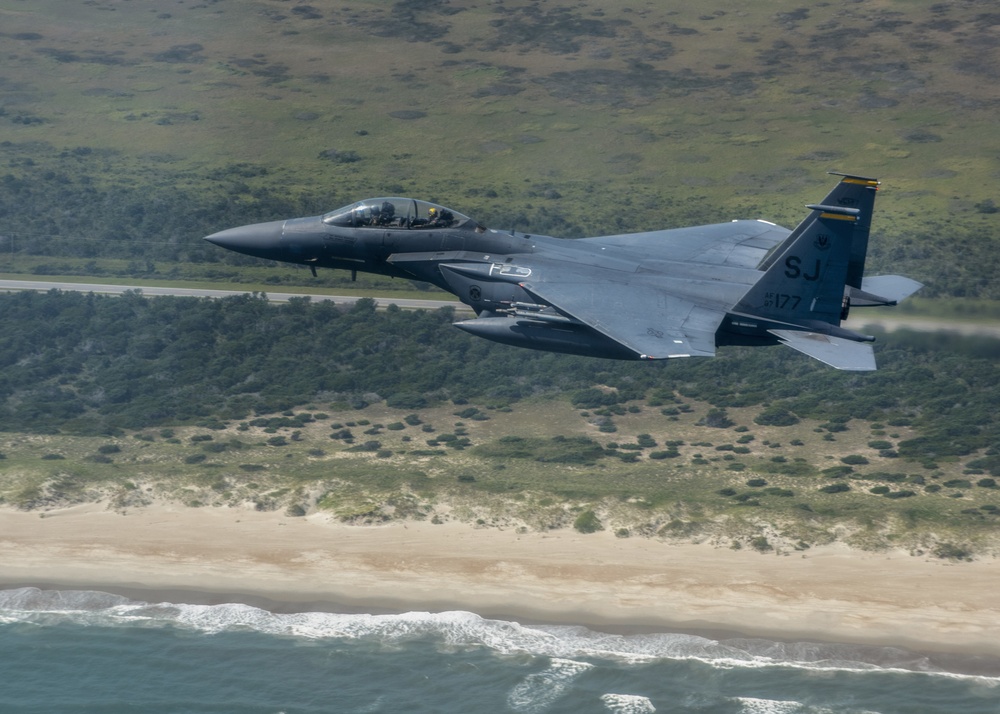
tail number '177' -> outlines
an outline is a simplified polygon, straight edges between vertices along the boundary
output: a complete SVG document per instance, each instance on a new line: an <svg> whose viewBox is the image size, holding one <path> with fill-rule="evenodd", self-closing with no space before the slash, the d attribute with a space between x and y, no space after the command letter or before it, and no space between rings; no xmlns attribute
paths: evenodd
<svg viewBox="0 0 1000 714"><path fill-rule="evenodd" d="M764 307L773 307L779 309L783 309L796 310L801 301L801 296L777 293L765 293L764 300Z"/></svg>

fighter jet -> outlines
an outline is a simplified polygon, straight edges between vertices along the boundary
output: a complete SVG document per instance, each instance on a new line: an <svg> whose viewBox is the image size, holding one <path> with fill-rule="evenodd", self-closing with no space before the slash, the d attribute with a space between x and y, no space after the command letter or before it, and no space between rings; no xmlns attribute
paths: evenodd
<svg viewBox="0 0 1000 714"><path fill-rule="evenodd" d="M478 315L454 325L476 336L519 347L612 359L645 360L715 356L718 346L783 344L841 370L874 371L873 337L841 327L852 307L892 306L917 291L922 284L903 276L864 276L872 213L879 180L834 172L840 181L820 203L807 205L809 212L793 231L759 219L600 237L562 238L491 229L461 213L430 202L408 198L391 197L363 200L319 216L282 220L227 229L205 237L218 246L264 259L320 267L373 273L431 283L452 293Z"/></svg>

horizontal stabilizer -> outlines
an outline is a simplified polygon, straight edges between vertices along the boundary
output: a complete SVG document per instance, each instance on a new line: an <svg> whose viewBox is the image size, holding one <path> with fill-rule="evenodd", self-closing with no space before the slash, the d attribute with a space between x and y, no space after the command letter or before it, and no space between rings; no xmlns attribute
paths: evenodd
<svg viewBox="0 0 1000 714"><path fill-rule="evenodd" d="M885 275L883 276L863 277L861 289L849 288L849 294L852 306L857 307L889 305L897 304L911 295L921 288L922 284L912 279L896 275Z"/></svg>
<svg viewBox="0 0 1000 714"><path fill-rule="evenodd" d="M782 343L809 356L838 369L854 371L873 371L877 369L871 344L864 343L824 334L794 330L784 330L774 329L768 331L780 339Z"/></svg>

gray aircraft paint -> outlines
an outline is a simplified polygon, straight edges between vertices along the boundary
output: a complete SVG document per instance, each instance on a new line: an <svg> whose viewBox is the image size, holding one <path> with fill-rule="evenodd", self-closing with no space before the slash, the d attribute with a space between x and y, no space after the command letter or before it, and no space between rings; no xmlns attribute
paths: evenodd
<svg viewBox="0 0 1000 714"><path fill-rule="evenodd" d="M810 212L793 231L760 219L573 240L490 229L449 208L411 198L389 197L360 201L324 215L231 228L205 237L212 243L247 255L310 266L367 272L429 282L453 294L476 312L477 318L454 323L472 335L520 347L617 359L659 359L715 356L717 346L784 344L841 370L875 370L872 338L840 326L852 307L893 306L922 286L903 276L863 276L878 180L839 173L841 180L820 203L807 206Z"/></svg>

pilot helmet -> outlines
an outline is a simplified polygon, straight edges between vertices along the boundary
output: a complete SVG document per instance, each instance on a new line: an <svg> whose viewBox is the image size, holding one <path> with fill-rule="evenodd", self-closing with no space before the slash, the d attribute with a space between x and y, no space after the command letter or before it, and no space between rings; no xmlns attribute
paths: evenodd
<svg viewBox="0 0 1000 714"><path fill-rule="evenodd" d="M433 207L432 206L429 210L429 214L431 217L435 217L438 213L438 209Z"/></svg>

